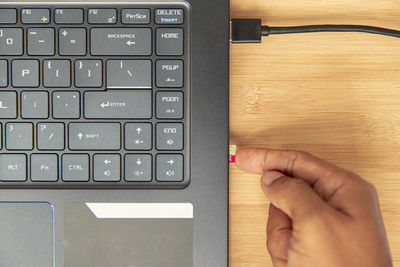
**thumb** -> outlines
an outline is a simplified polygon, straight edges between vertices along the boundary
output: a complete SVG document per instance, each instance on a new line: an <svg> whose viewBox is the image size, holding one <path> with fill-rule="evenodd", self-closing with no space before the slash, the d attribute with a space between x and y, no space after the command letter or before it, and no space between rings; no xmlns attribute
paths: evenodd
<svg viewBox="0 0 400 267"><path fill-rule="evenodd" d="M266 171L261 178L261 186L266 196L268 197L272 204L285 213L296 223L300 223L306 221L308 218L318 216L325 212L329 212L332 208L324 202L321 198L313 189L310 185L303 180L286 176L280 172L274 171Z"/></svg>

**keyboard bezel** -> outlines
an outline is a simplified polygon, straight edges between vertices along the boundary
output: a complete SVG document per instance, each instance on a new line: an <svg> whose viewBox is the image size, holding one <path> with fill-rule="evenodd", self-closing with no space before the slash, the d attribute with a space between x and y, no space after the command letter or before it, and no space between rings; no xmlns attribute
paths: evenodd
<svg viewBox="0 0 400 267"><path fill-rule="evenodd" d="M190 137L191 99L191 44L190 40L191 30L191 7L185 2L166 3L145 2L134 4L119 2L114 3L88 2L47 2L43 3L29 2L17 2L13 3L0 3L0 8L17 8L17 24L1 24L0 28L22 28L24 32L24 50L22 56L0 56L0 58L8 60L8 87L0 89L4 91L18 91L18 100L17 104L18 118L7 120L1 119L2 131L2 145L1 154L27 154L27 180L23 182L0 182L0 188L16 188L27 189L31 188L54 189L93 189L140 188L147 189L184 188L190 184L191 143ZM141 119L134 120L92 119L84 119L83 92L88 91L105 91L106 77L106 64L107 59L152 59L152 65L153 98L152 107L153 116L151 120ZM71 151L67 149L60 151L38 150L36 146L37 142L36 127L39 122L63 122L65 126L64 141L67 148L68 122L110 122L121 122L121 151ZM98 56L92 56L89 49L90 31L91 27L118 27L139 28L152 27L152 56L110 56L106 57ZM42 61L46 59L71 59L71 79L74 80L73 62L78 59L103 59L103 88L78 88L73 85L69 88L44 88L43 83ZM56 56L28 56L26 46L26 30L31 27L38 28L54 28L57 34L59 28L87 28L87 56L59 56L58 51L58 42L56 41L55 50ZM156 86L155 63L157 59L182 59L184 63L184 88L176 90L163 88L159 90ZM40 86L36 88L12 88L11 83L11 77L10 64L13 59L40 59ZM8 151L5 147L5 122L34 122L34 149L29 151ZM184 124L184 149L180 151L156 151L155 146L155 125L159 122L179 122ZM52 91L79 91L81 100L80 104L81 112L79 119L63 120L51 118ZM20 105L20 91L34 91L43 90L49 92L49 119L32 119L26 120L21 118ZM62 163L61 158L63 153L85 153L90 155L90 180L86 182L65 182L61 180ZM151 122L153 126L152 140L153 144L152 149L148 151L129 151L124 148L124 130L123 125L128 122ZM184 56L157 56L155 52L155 28L184 28ZM180 120L172 120L156 119L155 96L158 91L162 92L173 91L184 91L184 118ZM112 154L117 153L121 154L121 180L117 182L94 182L93 177L92 156L97 153L101 154L108 153ZM35 153L48 154L58 154L58 170L59 178L57 182L34 182L30 180L30 155ZM152 182L128 182L124 180L124 154L153 154L152 167ZM180 182L159 182L155 180L156 164L156 154L184 154L184 180ZM184 23L179 25L156 25L154 12L155 8L184 8ZM54 20L54 12L55 8L80 8L84 10L84 24L56 24ZM21 24L21 8L50 8L50 24ZM117 8L117 24L88 24L88 8ZM121 20L121 13L124 8L147 8L151 10L151 17L150 24L123 24Z"/></svg>

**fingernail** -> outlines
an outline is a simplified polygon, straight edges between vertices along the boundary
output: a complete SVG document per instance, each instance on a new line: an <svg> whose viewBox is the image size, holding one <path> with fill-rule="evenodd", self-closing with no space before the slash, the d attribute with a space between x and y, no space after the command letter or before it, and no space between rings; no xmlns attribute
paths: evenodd
<svg viewBox="0 0 400 267"><path fill-rule="evenodd" d="M279 178L284 177L282 176L286 176L280 172L276 171L267 171L269 172L265 172L262 176L262 178L261 178L263 183L268 186L269 185L273 182Z"/></svg>

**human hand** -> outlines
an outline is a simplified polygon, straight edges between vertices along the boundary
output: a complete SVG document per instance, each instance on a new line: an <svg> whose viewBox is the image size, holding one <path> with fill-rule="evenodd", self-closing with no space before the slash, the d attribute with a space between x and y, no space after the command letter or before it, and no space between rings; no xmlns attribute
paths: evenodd
<svg viewBox="0 0 400 267"><path fill-rule="evenodd" d="M261 186L265 194L271 202L267 227L267 247L275 267L289 266L314 267L388 267L392 266L390 251L382 219L376 190L374 186L357 175L304 152L296 151L284 151L264 149L241 149L236 154L236 163L239 168L247 172L261 175Z"/></svg>

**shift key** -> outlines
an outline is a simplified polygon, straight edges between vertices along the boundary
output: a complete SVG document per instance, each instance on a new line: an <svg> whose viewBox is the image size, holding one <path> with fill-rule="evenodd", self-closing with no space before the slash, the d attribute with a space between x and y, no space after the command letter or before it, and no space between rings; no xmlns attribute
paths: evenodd
<svg viewBox="0 0 400 267"><path fill-rule="evenodd" d="M85 118L96 119L138 119L151 118L152 112L152 107L151 103L152 99L152 92L149 90L143 90L121 91L114 90L110 91L89 91L84 94L84 112Z"/></svg>
<svg viewBox="0 0 400 267"><path fill-rule="evenodd" d="M119 123L69 123L69 146L70 150L119 150L121 147L121 127Z"/></svg>

